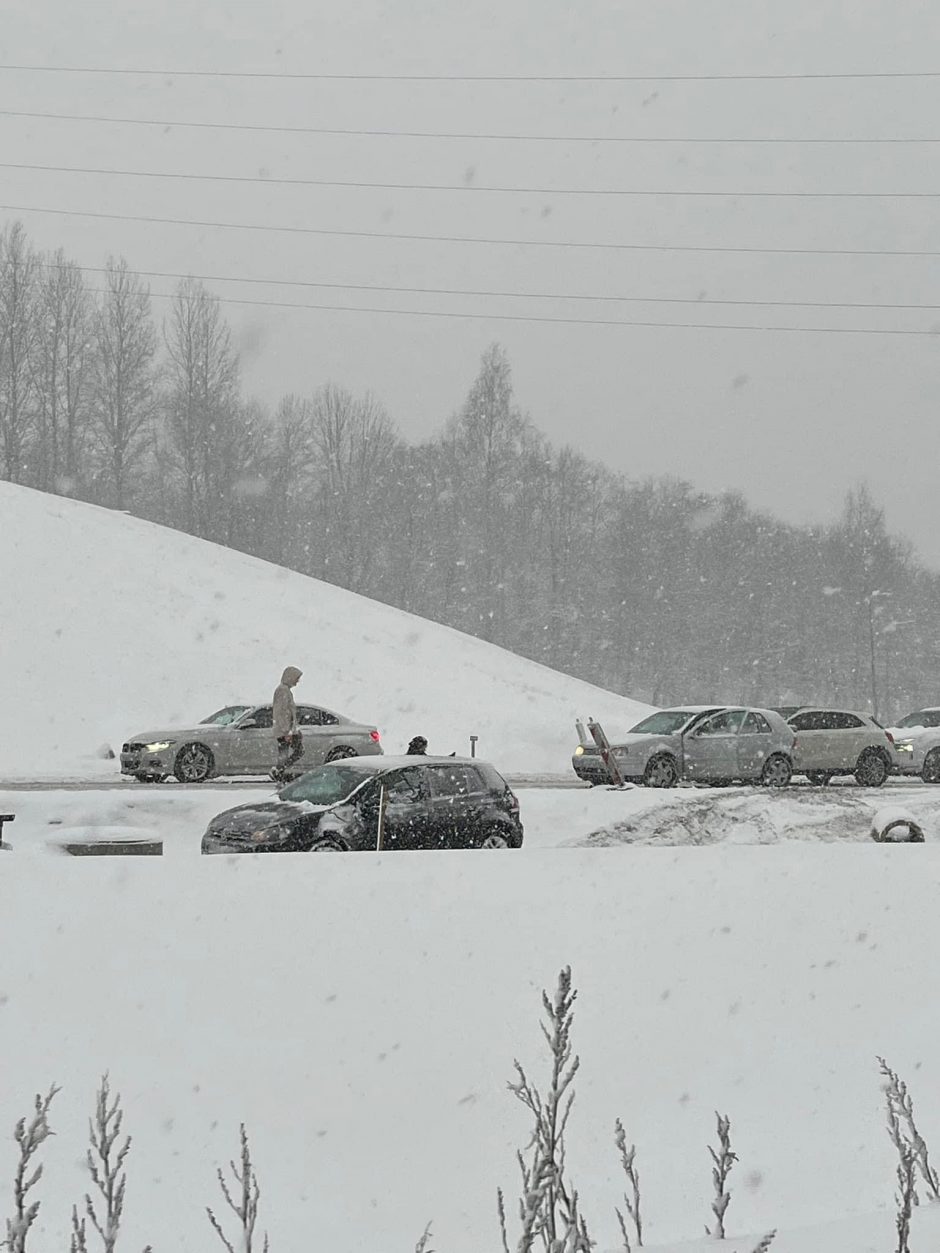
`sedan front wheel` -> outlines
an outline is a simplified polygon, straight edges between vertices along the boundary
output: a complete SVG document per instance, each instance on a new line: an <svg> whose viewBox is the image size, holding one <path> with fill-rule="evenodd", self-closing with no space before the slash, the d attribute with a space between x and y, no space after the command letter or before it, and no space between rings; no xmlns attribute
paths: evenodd
<svg viewBox="0 0 940 1253"><path fill-rule="evenodd" d="M670 754L660 754L652 758L649 762L644 773L643 780L646 787L659 788L670 788L676 785L679 773L675 759Z"/></svg>
<svg viewBox="0 0 940 1253"><path fill-rule="evenodd" d="M940 749L933 749L927 755L925 759L922 771L922 778L925 783L935 784L940 782Z"/></svg>
<svg viewBox="0 0 940 1253"><path fill-rule="evenodd" d="M214 764L213 756L210 750L202 744L192 743L183 746L177 754L174 765L174 775L179 782L189 784L205 782L212 772Z"/></svg>

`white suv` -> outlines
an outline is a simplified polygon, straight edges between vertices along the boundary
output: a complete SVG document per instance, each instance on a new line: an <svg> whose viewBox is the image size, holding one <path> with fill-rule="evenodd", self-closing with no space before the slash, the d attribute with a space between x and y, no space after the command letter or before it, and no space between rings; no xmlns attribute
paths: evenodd
<svg viewBox="0 0 940 1253"><path fill-rule="evenodd" d="M898 772L904 775L919 775L926 783L940 783L940 708L932 707L913 712L905 717L892 729L898 760Z"/></svg>
<svg viewBox="0 0 940 1253"><path fill-rule="evenodd" d="M882 786L891 771L898 768L898 758L892 736L869 715L853 711L824 708L804 708L788 718L788 724L797 736L793 752L794 773L803 773L811 783L825 785L836 775L854 775L859 785L873 787Z"/></svg>

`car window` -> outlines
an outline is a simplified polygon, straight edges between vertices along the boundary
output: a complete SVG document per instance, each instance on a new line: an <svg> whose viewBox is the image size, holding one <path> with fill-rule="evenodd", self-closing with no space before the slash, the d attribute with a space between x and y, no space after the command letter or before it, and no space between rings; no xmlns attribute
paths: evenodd
<svg viewBox="0 0 940 1253"><path fill-rule="evenodd" d="M704 736L715 735L727 735L736 734L744 719L746 710L738 709L732 709L720 712L705 721L698 729L697 733Z"/></svg>
<svg viewBox="0 0 940 1253"><path fill-rule="evenodd" d="M823 711L808 711L790 718L787 723L795 731L819 731L832 729L830 715Z"/></svg>
<svg viewBox="0 0 940 1253"><path fill-rule="evenodd" d="M271 706L265 707L257 707L251 712L247 720L251 722L254 727L268 729L273 726L273 710Z"/></svg>
<svg viewBox="0 0 940 1253"><path fill-rule="evenodd" d="M910 713L896 724L899 728L912 728L916 727L933 728L940 727L940 710L924 710Z"/></svg>
<svg viewBox="0 0 940 1253"><path fill-rule="evenodd" d="M319 767L302 775L299 779L282 789L279 794L281 799L292 801L307 801L314 804L332 805L344 800L365 783L371 781L371 776L364 775L362 771L336 762Z"/></svg>
<svg viewBox="0 0 940 1253"><path fill-rule="evenodd" d="M693 716L691 711L660 711L648 717L629 729L631 734L643 734L666 735L672 734L680 730L689 720Z"/></svg>
<svg viewBox="0 0 940 1253"><path fill-rule="evenodd" d="M865 725L862 719L855 715L850 713L834 713L833 720L834 729L857 729Z"/></svg>
<svg viewBox="0 0 940 1253"><path fill-rule="evenodd" d="M393 772L381 779L387 789L387 799L389 804L402 803L414 803L424 800L427 795L427 786L421 769L413 768Z"/></svg>
<svg viewBox="0 0 940 1253"><path fill-rule="evenodd" d="M461 765L434 767L429 769L431 797L446 797L463 796L482 790L482 783L476 771Z"/></svg>
<svg viewBox="0 0 940 1253"><path fill-rule="evenodd" d="M741 734L768 734L772 733L772 728L766 719L761 715L751 710L747 715L741 728Z"/></svg>
<svg viewBox="0 0 940 1253"><path fill-rule="evenodd" d="M202 721L200 725L228 726L239 719L252 708L244 705L232 705L219 710Z"/></svg>

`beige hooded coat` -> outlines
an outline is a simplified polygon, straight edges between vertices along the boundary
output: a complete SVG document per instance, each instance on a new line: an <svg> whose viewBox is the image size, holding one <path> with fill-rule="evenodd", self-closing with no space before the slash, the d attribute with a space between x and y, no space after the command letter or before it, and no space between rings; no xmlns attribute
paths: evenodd
<svg viewBox="0 0 940 1253"><path fill-rule="evenodd" d="M295 667L289 666L284 669L281 681L273 695L273 731L276 738L281 738L290 735L297 730L297 717L292 688L302 676L302 672Z"/></svg>

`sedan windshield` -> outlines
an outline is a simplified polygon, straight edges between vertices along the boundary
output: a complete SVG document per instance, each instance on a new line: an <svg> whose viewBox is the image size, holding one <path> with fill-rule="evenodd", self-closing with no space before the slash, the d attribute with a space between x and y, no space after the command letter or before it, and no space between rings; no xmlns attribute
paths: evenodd
<svg viewBox="0 0 940 1253"><path fill-rule="evenodd" d="M252 706L238 705L240 706L229 706L222 709L202 721L201 725L227 726L238 720L241 716L250 710Z"/></svg>
<svg viewBox="0 0 940 1253"><path fill-rule="evenodd" d="M290 801L304 801L319 805L334 805L348 798L352 792L371 776L362 771L338 764L330 764L312 770L281 790L279 795L282 799Z"/></svg>
<svg viewBox="0 0 940 1253"><path fill-rule="evenodd" d="M911 713L895 725L899 727L906 728L920 727L931 728L940 727L940 710L928 710Z"/></svg>
<svg viewBox="0 0 940 1253"><path fill-rule="evenodd" d="M629 733L634 734L643 734L666 735L672 734L681 730L693 715L690 711L660 711L648 717L633 727Z"/></svg>

